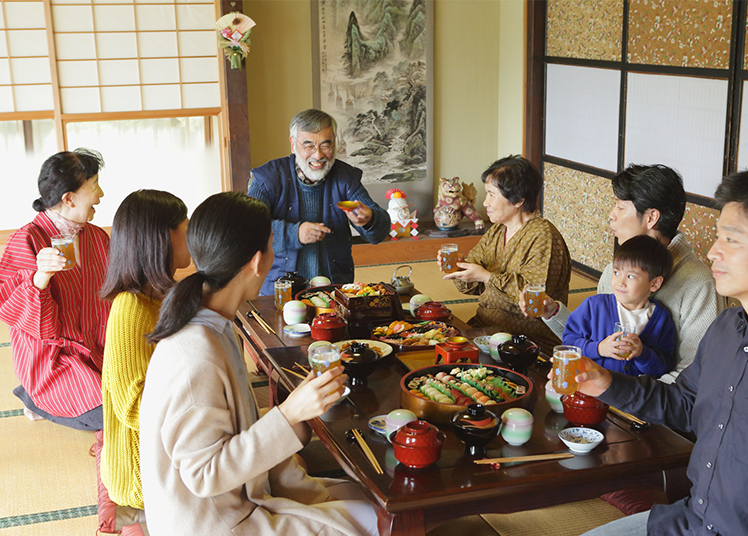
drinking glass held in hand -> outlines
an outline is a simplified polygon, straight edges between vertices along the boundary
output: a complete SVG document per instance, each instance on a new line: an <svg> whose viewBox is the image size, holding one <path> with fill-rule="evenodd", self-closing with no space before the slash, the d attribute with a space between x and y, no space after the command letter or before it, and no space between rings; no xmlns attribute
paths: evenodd
<svg viewBox="0 0 748 536"><path fill-rule="evenodd" d="M62 270L69 270L75 267L76 263L74 241L74 237L70 235L55 235L51 237L51 243L52 247L58 250L65 259L65 268Z"/></svg>
<svg viewBox="0 0 748 536"><path fill-rule="evenodd" d="M553 359L553 372L552 376L553 388L558 394L569 395L577 391L578 387L576 376L580 374L581 370L581 351L580 347L565 345L554 346Z"/></svg>
<svg viewBox="0 0 748 536"><path fill-rule="evenodd" d="M309 361L313 372L319 377L327 371L336 367L342 366L340 353L337 347L333 345L322 345L309 350ZM337 391L342 395L344 387L340 387Z"/></svg>
<svg viewBox="0 0 748 536"><path fill-rule="evenodd" d="M459 270L457 263L460 261L459 256L459 249L457 244L451 243L447 244L442 244L440 249L441 271L447 273L453 273Z"/></svg>
<svg viewBox="0 0 748 536"><path fill-rule="evenodd" d="M544 307L544 301L546 297L546 288L545 284L531 284L526 286L526 311L528 317L537 318L543 315Z"/></svg>
<svg viewBox="0 0 748 536"><path fill-rule="evenodd" d="M622 342L623 338L635 333L634 327L621 322L615 322L614 331L616 333L620 332L622 333L615 339ZM630 345L628 351L616 354L622 359L627 359L632 355L633 349Z"/></svg>

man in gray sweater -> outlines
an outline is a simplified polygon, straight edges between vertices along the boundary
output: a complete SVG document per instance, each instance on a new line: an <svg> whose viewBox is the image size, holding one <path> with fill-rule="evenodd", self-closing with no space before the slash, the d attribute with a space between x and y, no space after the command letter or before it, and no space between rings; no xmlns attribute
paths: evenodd
<svg viewBox="0 0 748 536"><path fill-rule="evenodd" d="M673 267L662 286L653 296L669 310L676 325L677 361L676 368L659 379L666 383L672 383L679 372L693 361L698 345L707 329L725 305L724 299L717 294L710 269L696 257L684 234L677 230L685 212L686 196L681 177L673 170L663 165L631 165L611 179L615 197L615 206L609 215L610 225L620 244L634 236L644 234L654 237L668 247L673 259ZM543 316L544 321L561 338L570 311L562 304L547 299ZM613 268L611 263L604 270L599 280L597 293L612 293L611 278Z"/></svg>

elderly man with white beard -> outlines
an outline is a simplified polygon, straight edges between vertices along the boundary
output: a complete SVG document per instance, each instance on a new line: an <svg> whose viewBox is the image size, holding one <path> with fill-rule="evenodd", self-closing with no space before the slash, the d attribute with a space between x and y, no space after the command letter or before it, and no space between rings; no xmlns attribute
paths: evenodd
<svg viewBox="0 0 748 536"><path fill-rule="evenodd" d="M275 255L273 265L261 289L260 295L273 295L273 282L287 272L294 271L308 279L320 275L328 277L333 284L352 283L354 276L354 266L351 251L351 233L349 223L355 227L363 239L374 244L382 241L389 233L391 221L386 211L374 202L361 182L363 171L335 158L337 124L332 116L320 110L310 109L298 113L291 121L289 138L292 154L287 157L273 160L251 171L248 186L248 195L259 199L270 208L273 219L273 248ZM354 210L345 211L337 207L339 201L353 201L358 203Z"/></svg>

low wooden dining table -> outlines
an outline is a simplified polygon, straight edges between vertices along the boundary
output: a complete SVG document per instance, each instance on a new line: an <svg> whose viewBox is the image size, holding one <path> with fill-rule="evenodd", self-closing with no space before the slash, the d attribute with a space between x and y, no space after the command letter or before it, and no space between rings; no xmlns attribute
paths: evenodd
<svg viewBox="0 0 748 536"><path fill-rule="evenodd" d="M347 398L310 423L312 428L346 473L360 484L377 508L381 535L421 535L446 521L473 514L515 512L590 499L616 490L641 488L662 489L670 502L686 495L690 485L685 473L693 444L665 426L653 425L642 431L634 431L624 419L612 413L596 428L604 434L604 441L590 453L569 459L506 464L497 467L472 463L474 459L464 454L464 446L446 425L437 425L447 436L440 459L425 469L413 470L396 461L392 446L383 435L369 428L368 421L400 407L401 378L410 371L408 354L393 354L383 359L368 380L368 385L354 388ZM294 369L296 363L305 364L311 337L296 338L284 334L282 316L274 309L272 297L262 297L241 305L234 322L247 350L270 379L273 392L278 381L290 389L301 381L282 369ZM532 367L529 372L537 398L532 409L534 424L532 438L522 446L509 446L499 435L488 447L488 458L569 452L558 436L559 431L570 425L562 415L551 411L544 395L547 367ZM358 427L384 472L378 475L358 444L347 439L346 431ZM465 336L472 338L486 333L481 330L474 330L456 318L449 322L462 329ZM252 313L259 315L276 333L267 333ZM481 362L496 365L489 355L481 354Z"/></svg>

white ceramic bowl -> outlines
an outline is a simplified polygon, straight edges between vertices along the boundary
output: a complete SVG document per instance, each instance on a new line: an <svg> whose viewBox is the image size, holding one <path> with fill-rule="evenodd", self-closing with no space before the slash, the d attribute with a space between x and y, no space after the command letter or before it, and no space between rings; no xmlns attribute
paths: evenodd
<svg viewBox="0 0 748 536"><path fill-rule="evenodd" d="M584 454L589 452L602 442L604 437L602 433L594 429L579 427L574 427L563 430L558 434L560 439L565 443L572 452L580 454Z"/></svg>
<svg viewBox="0 0 748 536"><path fill-rule="evenodd" d="M432 301L430 297L426 295L422 294L417 294L412 296L409 302L409 306L411 315L415 316L415 312L417 308L427 302Z"/></svg>
<svg viewBox="0 0 748 536"><path fill-rule="evenodd" d="M283 318L286 324L297 324L306 322L307 312L307 306L302 301L293 300L284 304L283 311Z"/></svg>
<svg viewBox="0 0 748 536"><path fill-rule="evenodd" d="M310 287L326 286L331 284L331 283L330 279L324 276L314 276L310 281Z"/></svg>
<svg viewBox="0 0 748 536"><path fill-rule="evenodd" d="M554 412L558 413L563 414L564 408L561 399L562 395L558 394L554 389L552 385L552 381L550 380L546 383L545 390L545 398L550 407Z"/></svg>
<svg viewBox="0 0 748 536"><path fill-rule="evenodd" d="M473 339L473 343L480 349L480 351L486 354L490 353L489 339L490 341L491 336L481 336Z"/></svg>
<svg viewBox="0 0 748 536"><path fill-rule="evenodd" d="M534 418L530 412L522 408L510 408L503 412L501 418L503 424L500 432L503 439L509 444L515 446L519 446L527 442L532 437Z"/></svg>
<svg viewBox="0 0 748 536"><path fill-rule="evenodd" d="M498 346L512 338L511 334L504 332L499 332L492 335L489 339L489 352L491 357L496 361L501 361L498 351Z"/></svg>
<svg viewBox="0 0 748 536"><path fill-rule="evenodd" d="M388 414L385 419L385 435L389 441L392 434L408 423L419 419L414 413L409 410L403 409L397 409Z"/></svg>

